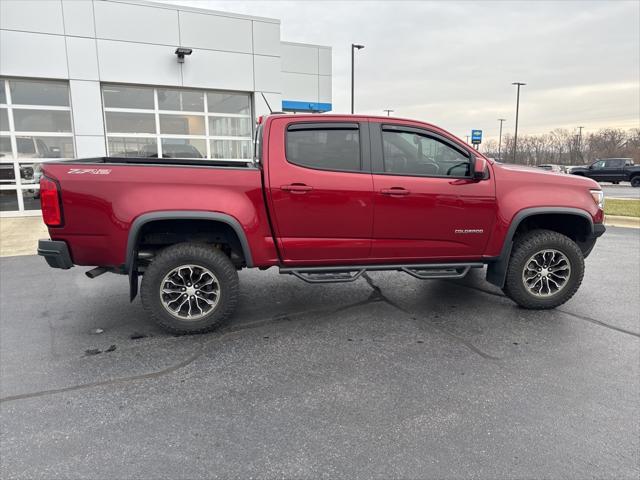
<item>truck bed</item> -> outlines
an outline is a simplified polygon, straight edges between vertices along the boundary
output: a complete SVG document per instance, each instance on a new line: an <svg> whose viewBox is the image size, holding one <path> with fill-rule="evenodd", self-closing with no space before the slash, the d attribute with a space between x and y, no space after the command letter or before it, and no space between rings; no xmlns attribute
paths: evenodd
<svg viewBox="0 0 640 480"><path fill-rule="evenodd" d="M191 158L169 158L147 157L91 157L81 159L63 160L54 163L109 164L156 165L190 165L216 167L249 168L256 168L256 165L251 160L241 161Z"/></svg>
<svg viewBox="0 0 640 480"><path fill-rule="evenodd" d="M63 212L63 226L49 229L51 240L64 240L70 245L72 261L77 265L100 265L118 267L125 265L129 232L134 221L145 214L174 213L178 215L210 213L223 213L231 217L244 229L249 244L255 252L255 265L273 264L277 259L264 202L261 170L251 163L239 162L223 162L193 159L168 159L129 157L97 157L42 163L42 169L45 176L58 182Z"/></svg>

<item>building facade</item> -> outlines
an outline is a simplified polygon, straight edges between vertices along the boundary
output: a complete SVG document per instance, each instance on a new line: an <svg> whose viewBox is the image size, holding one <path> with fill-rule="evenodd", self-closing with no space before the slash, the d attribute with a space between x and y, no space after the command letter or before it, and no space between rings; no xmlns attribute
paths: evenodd
<svg viewBox="0 0 640 480"><path fill-rule="evenodd" d="M331 47L280 41L280 20L140 1L116 0L1 0L0 5L0 216L39 214L38 163L66 158L104 156L144 156L206 158L245 161L253 156L252 140L256 116L273 111L322 112L331 110Z"/></svg>

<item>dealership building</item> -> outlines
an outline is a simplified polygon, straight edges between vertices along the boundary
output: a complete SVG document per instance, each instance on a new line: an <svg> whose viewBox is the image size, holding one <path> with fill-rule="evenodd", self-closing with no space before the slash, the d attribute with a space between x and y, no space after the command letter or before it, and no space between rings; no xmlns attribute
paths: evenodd
<svg viewBox="0 0 640 480"><path fill-rule="evenodd" d="M270 109L295 112L323 112L331 110L332 53L330 47L281 41L280 20L151 2L120 0L1 0L0 5L0 216L39 215L38 164L63 158L106 156L127 156L209 158L242 162L252 157L255 118Z"/></svg>

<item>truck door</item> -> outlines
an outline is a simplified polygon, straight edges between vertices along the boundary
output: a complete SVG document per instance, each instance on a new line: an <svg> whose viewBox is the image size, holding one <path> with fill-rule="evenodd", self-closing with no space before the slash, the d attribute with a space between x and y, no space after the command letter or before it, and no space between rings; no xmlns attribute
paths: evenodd
<svg viewBox="0 0 640 480"><path fill-rule="evenodd" d="M269 132L268 161L268 199L276 236L284 264L305 265L333 263L337 265L367 260L370 252L373 217L373 199L368 126L367 122L326 120L315 119L311 122L299 121L287 118L272 120Z"/></svg>
<svg viewBox="0 0 640 480"><path fill-rule="evenodd" d="M605 161L605 166L604 181L617 182L625 180L624 167L625 159L610 159Z"/></svg>
<svg viewBox="0 0 640 480"><path fill-rule="evenodd" d="M424 260L445 259L454 260L477 259L482 256L491 233L496 213L495 190L493 177L478 181L471 180L471 156L468 151L448 138L422 128L406 127L394 124L387 125L370 122L375 203L372 260L391 260L399 262L416 262Z"/></svg>
<svg viewBox="0 0 640 480"><path fill-rule="evenodd" d="M607 160L600 160L593 163L589 168L590 171L588 175L591 178L599 182L602 181L606 181L608 173L607 172Z"/></svg>

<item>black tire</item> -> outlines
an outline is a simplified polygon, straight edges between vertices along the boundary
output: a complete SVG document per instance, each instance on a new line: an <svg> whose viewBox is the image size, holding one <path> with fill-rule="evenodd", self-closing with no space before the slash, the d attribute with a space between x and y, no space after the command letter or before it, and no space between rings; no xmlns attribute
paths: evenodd
<svg viewBox="0 0 640 480"><path fill-rule="evenodd" d="M640 187L640 175L633 177L630 182L632 187Z"/></svg>
<svg viewBox="0 0 640 480"><path fill-rule="evenodd" d="M581 284L584 273L584 257L581 250L575 242L566 236L554 231L546 230L533 230L517 238L513 248L508 268L503 293L520 306L527 309L551 309L563 304L573 296ZM548 249L556 250L564 255L568 261L570 269L570 273L563 287L559 290L546 296L538 296L532 293L525 285L523 278L523 272L529 261L535 254Z"/></svg>
<svg viewBox="0 0 640 480"><path fill-rule="evenodd" d="M192 334L209 332L221 326L234 312L238 299L239 283L236 269L228 257L221 251L208 245L191 243L181 243L166 248L154 259L144 274L141 287L141 301L146 312L163 328L175 334ZM219 286L219 297L215 306L211 311L196 319L182 319L168 311L163 304L160 291L162 282L169 273L183 265L192 265L207 269L214 274Z"/></svg>

